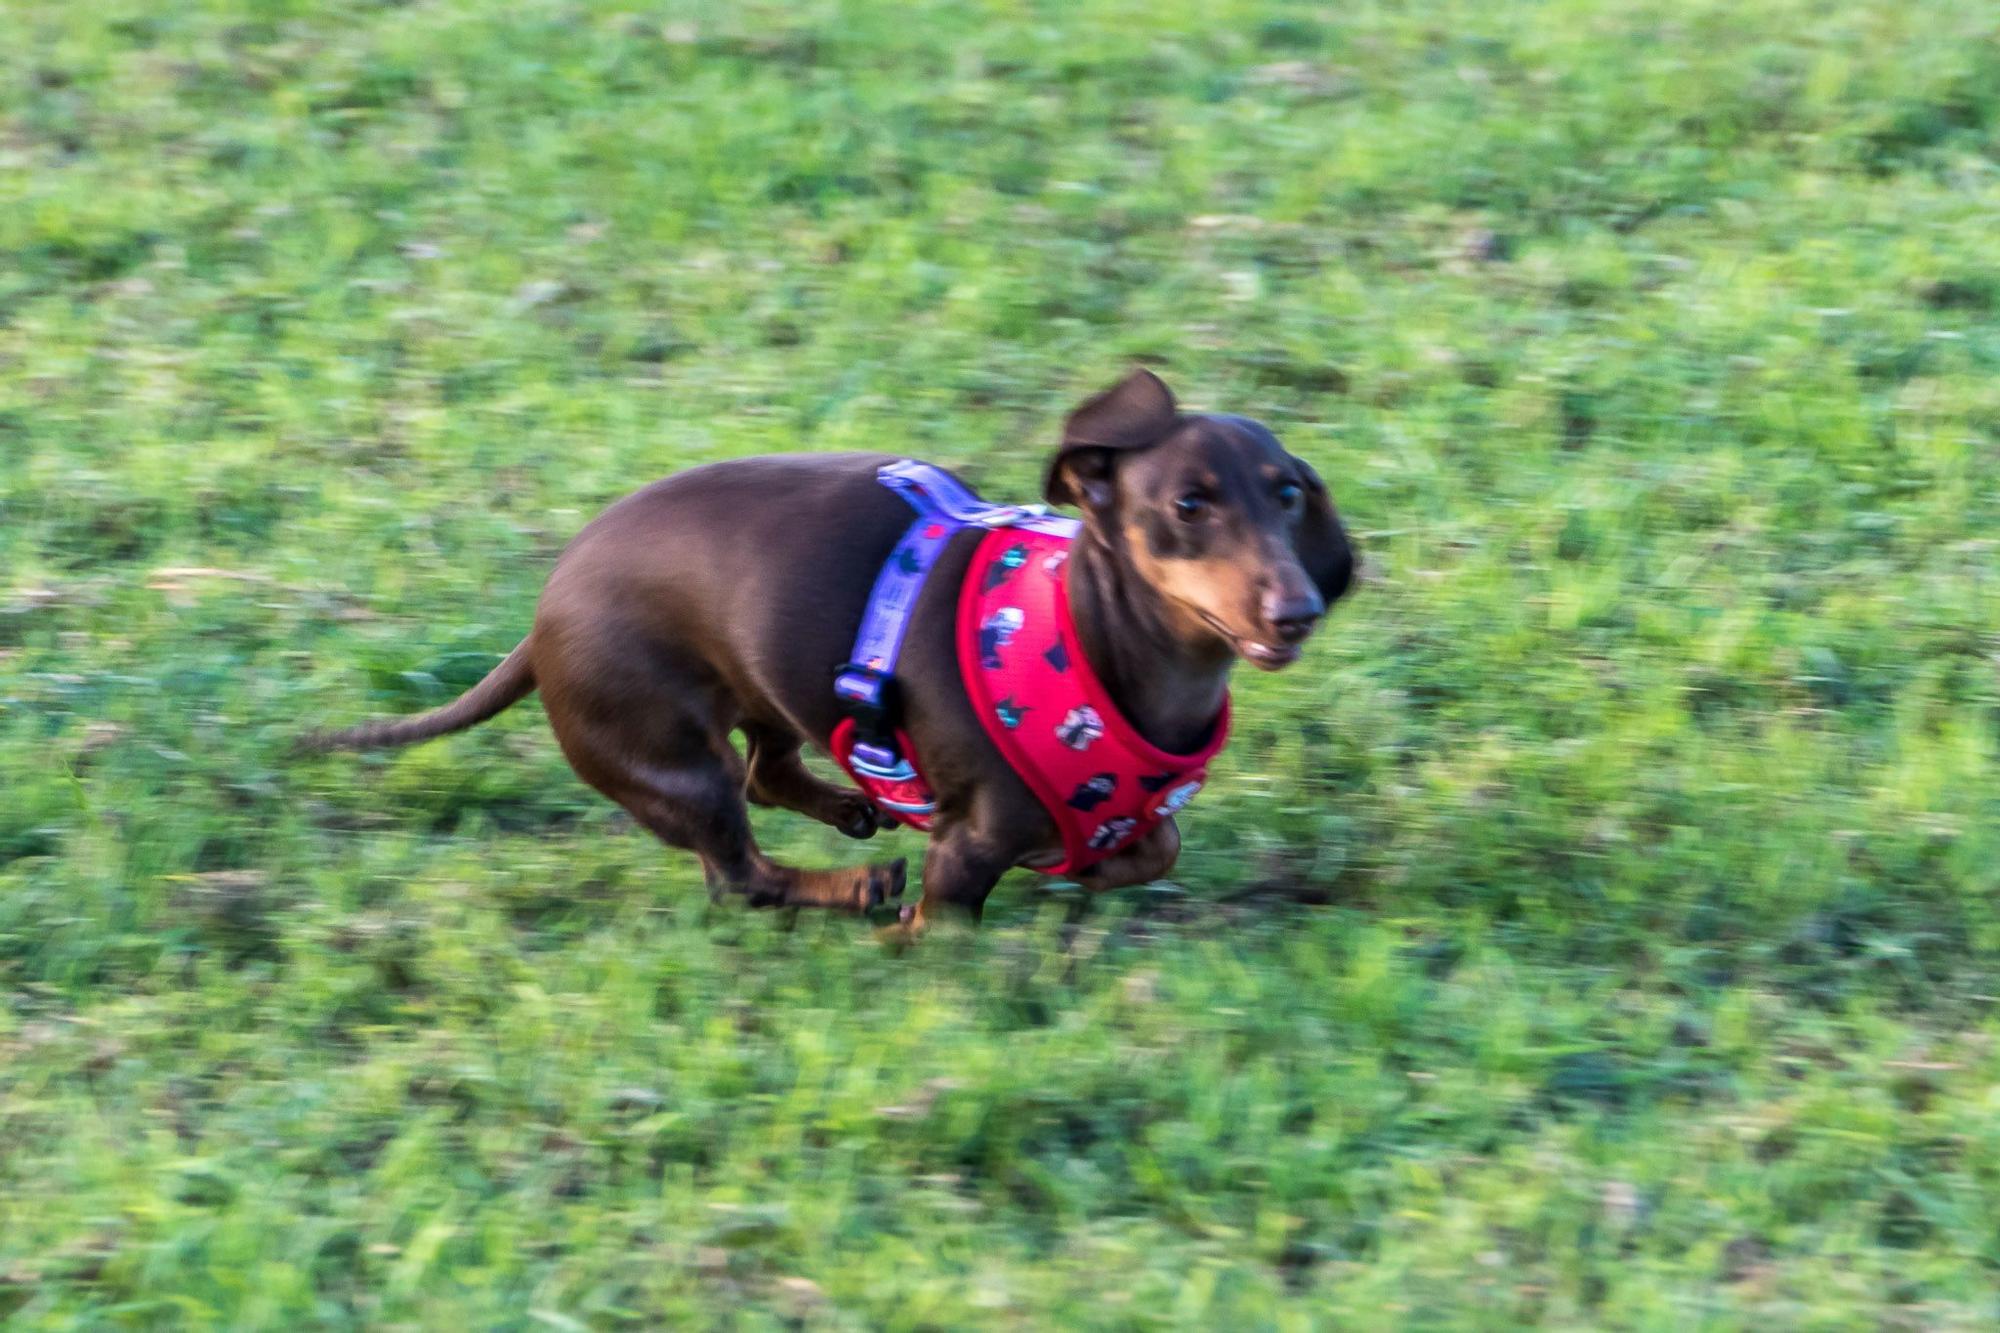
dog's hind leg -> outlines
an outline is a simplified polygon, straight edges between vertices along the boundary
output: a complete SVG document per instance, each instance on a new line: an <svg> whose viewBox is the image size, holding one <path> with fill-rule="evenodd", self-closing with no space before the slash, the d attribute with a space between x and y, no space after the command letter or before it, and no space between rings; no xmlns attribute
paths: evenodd
<svg viewBox="0 0 2000 1333"><path fill-rule="evenodd" d="M671 768L635 768L615 787L606 790L644 826L671 845L694 851L700 857L712 896L738 892L754 907L813 906L860 912L902 895L906 876L905 861L832 870L804 870L778 864L761 853L751 832L739 783L723 762L710 762Z"/></svg>
<svg viewBox="0 0 2000 1333"><path fill-rule="evenodd" d="M820 780L807 770L800 756L800 742L794 737L773 727L752 723L743 727L748 749L747 796L755 804L789 809L825 823L852 838L868 838L888 823L864 795Z"/></svg>
<svg viewBox="0 0 2000 1333"><path fill-rule="evenodd" d="M639 821L672 845L690 845L701 859L712 896L739 892L752 907L807 906L862 912L902 895L906 884L906 864L901 858L890 863L829 870L807 870L782 865L766 857L754 842L740 794L729 786L726 773L720 768L699 776L683 771L650 777L645 785L618 798ZM689 778L695 778L699 790L690 789Z"/></svg>
<svg viewBox="0 0 2000 1333"><path fill-rule="evenodd" d="M902 893L904 863L809 871L784 866L767 859L754 841L745 800L747 766L730 741L730 732L742 719L740 705L699 659L656 644L635 645L619 635L619 621L609 613L585 615L571 607L552 615L546 604L537 623L536 677L551 726L571 766L583 780L616 802L664 842L699 856L711 894L741 893L752 906L814 906L861 912Z"/></svg>
<svg viewBox="0 0 2000 1333"><path fill-rule="evenodd" d="M663 728L657 716L647 730L655 743L671 736L675 744L650 746L651 758L635 758L629 731L597 735L589 723L566 717L556 730L575 770L667 844L694 852L700 858L711 895L742 894L753 907L810 906L860 912L901 895L905 882L905 862L830 870L800 870L770 861L755 844L743 795L743 767L725 738L709 737L688 718L682 726Z"/></svg>

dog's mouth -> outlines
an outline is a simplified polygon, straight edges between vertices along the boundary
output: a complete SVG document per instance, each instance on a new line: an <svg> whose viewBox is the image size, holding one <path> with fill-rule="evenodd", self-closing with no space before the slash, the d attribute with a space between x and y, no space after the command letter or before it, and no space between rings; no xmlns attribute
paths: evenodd
<svg viewBox="0 0 2000 1333"><path fill-rule="evenodd" d="M1254 665L1264 670L1277 670L1296 662L1302 654L1300 645L1275 645L1254 641L1243 641L1238 645L1242 655Z"/></svg>
<svg viewBox="0 0 2000 1333"><path fill-rule="evenodd" d="M1210 613L1203 611L1199 613L1210 628L1231 645L1236 653L1257 668L1268 671L1280 670L1298 660L1302 652L1302 642L1289 644L1263 641L1235 632Z"/></svg>

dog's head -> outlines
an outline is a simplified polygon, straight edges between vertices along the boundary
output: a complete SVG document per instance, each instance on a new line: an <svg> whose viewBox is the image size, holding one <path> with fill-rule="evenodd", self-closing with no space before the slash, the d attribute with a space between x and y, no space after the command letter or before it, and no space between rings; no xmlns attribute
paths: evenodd
<svg viewBox="0 0 2000 1333"><path fill-rule="evenodd" d="M1082 404L1067 419L1061 444L1049 465L1044 493L1051 504L1078 504L1089 524L1167 606L1176 633L1190 641L1219 641L1260 668L1274 671L1292 663L1330 604L1348 591L1355 570L1352 548L1322 481L1309 465L1286 451L1267 427L1247 417L1181 414L1168 387L1150 371L1136 370L1117 385Z"/></svg>

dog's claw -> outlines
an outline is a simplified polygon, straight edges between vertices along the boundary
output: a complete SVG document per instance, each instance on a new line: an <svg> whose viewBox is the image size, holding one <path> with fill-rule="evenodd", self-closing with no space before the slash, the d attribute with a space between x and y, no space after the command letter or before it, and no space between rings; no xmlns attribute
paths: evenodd
<svg viewBox="0 0 2000 1333"><path fill-rule="evenodd" d="M882 905L891 899L900 898L905 890L907 875L907 858L900 858L885 866L873 866L868 869L861 893L861 910L866 911Z"/></svg>

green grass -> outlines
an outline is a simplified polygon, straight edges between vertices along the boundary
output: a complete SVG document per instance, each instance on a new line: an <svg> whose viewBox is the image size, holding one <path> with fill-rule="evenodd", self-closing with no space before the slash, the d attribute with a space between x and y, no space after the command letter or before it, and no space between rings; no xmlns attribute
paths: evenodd
<svg viewBox="0 0 2000 1333"><path fill-rule="evenodd" d="M1987 1328L2000 1316L2000 777L2000 483L2000 14L1955 0L1565 0L741 4L17 0L0 7L0 1321L60 1326L1569 1328ZM696 875L572 779L531 705L473 734L384 758L290 759L296 731L442 700L516 642L555 551L604 502L678 466L752 452L882 447L955 463L994 497L1029 498L1060 413L1141 359L1197 404L1263 416L1327 478L1367 549L1371 576L1296 670L1240 680L1238 738L1192 816L1178 883L1091 902L1022 874L1002 884L985 927L893 956L851 922L710 908ZM758 817L768 846L821 865L855 852L793 816Z"/></svg>

